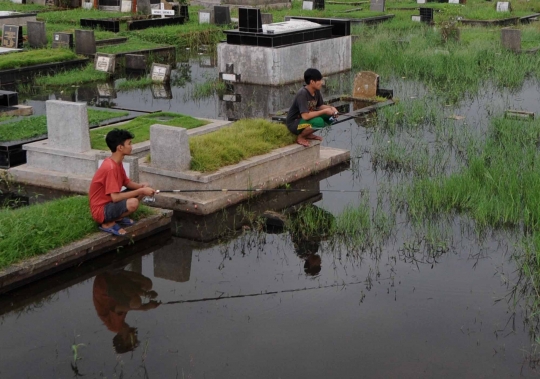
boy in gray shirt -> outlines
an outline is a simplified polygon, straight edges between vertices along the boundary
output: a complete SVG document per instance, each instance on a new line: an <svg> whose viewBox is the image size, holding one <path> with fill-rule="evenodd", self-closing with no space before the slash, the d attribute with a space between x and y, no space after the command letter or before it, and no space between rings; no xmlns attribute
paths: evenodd
<svg viewBox="0 0 540 379"><path fill-rule="evenodd" d="M286 124L290 132L298 136L297 143L308 148L310 145L308 140L322 140L322 138L313 134L316 131L325 127L331 123L329 120L331 116L336 116L338 112L336 108L323 104L323 99L320 91L322 84L322 74L317 69L309 68L304 72L304 78L306 85L298 91L290 108L287 115Z"/></svg>

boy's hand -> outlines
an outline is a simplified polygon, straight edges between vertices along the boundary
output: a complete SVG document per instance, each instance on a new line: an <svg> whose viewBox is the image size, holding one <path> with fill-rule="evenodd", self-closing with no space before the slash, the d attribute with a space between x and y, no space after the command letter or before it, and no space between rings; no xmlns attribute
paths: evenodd
<svg viewBox="0 0 540 379"><path fill-rule="evenodd" d="M337 110L334 109L336 108L331 107L333 108L325 108L324 110L326 115L331 116L333 116L336 112L337 114Z"/></svg>
<svg viewBox="0 0 540 379"><path fill-rule="evenodd" d="M149 187L143 187L138 190L140 194L146 196L150 196L154 195L155 191L153 188Z"/></svg>

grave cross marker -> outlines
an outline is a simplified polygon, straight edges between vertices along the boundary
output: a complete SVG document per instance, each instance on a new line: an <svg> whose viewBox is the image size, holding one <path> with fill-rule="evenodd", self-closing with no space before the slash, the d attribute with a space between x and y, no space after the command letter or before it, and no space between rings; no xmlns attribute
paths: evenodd
<svg viewBox="0 0 540 379"><path fill-rule="evenodd" d="M160 9L156 10L157 9L152 9L151 13L153 14L151 15L161 15L161 18L165 18L166 14L168 16L174 16L175 14L174 10L165 10L164 8L164 4L162 3L160 3Z"/></svg>
<svg viewBox="0 0 540 379"><path fill-rule="evenodd" d="M2 29L2 40L1 47L19 49L23 47L22 26L4 24Z"/></svg>

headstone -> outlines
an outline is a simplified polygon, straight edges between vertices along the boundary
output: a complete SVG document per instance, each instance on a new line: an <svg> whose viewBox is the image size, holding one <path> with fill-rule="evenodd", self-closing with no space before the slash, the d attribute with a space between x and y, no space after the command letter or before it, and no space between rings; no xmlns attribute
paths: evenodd
<svg viewBox="0 0 540 379"><path fill-rule="evenodd" d="M377 93L378 86L379 80L379 75L373 72L369 71L362 71L357 74L354 79L353 96L354 98L358 98L367 99L376 97Z"/></svg>
<svg viewBox="0 0 540 379"><path fill-rule="evenodd" d="M137 11L142 14L149 15L151 14L151 5L150 0L137 0Z"/></svg>
<svg viewBox="0 0 540 379"><path fill-rule="evenodd" d="M147 62L146 56L141 54L126 54L125 57L125 65L126 69L131 70L146 70Z"/></svg>
<svg viewBox="0 0 540 379"><path fill-rule="evenodd" d="M261 18L262 24L272 24L273 22L273 14L269 13L261 13Z"/></svg>
<svg viewBox="0 0 540 379"><path fill-rule="evenodd" d="M4 24L2 30L2 40L1 47L8 48L18 49L22 49L23 43L22 26L14 25L10 25Z"/></svg>
<svg viewBox="0 0 540 379"><path fill-rule="evenodd" d="M16 92L10 91L0 90L0 107L14 107L12 106L18 105L18 93Z"/></svg>
<svg viewBox="0 0 540 379"><path fill-rule="evenodd" d="M98 89L98 94L100 98L115 99L116 97L116 92L114 86L109 83L105 82L106 83L100 83L96 85L97 91Z"/></svg>
<svg viewBox="0 0 540 379"><path fill-rule="evenodd" d="M53 35L52 48L65 48L72 49L73 47L73 34L69 33L55 32Z"/></svg>
<svg viewBox="0 0 540 379"><path fill-rule="evenodd" d="M185 128L168 126L156 124L150 127L151 165L160 169L174 171L182 171L189 170L191 159L189 144L189 138Z"/></svg>
<svg viewBox="0 0 540 379"><path fill-rule="evenodd" d="M214 22L214 10L199 10L199 24L213 24Z"/></svg>
<svg viewBox="0 0 540 379"><path fill-rule="evenodd" d="M521 30L517 29L507 28L502 28L501 31L501 40L503 47L511 50L515 52L521 51Z"/></svg>
<svg viewBox="0 0 540 379"><path fill-rule="evenodd" d="M243 32L262 33L263 29L262 28L262 22L260 9L256 8L239 8L239 31Z"/></svg>
<svg viewBox="0 0 540 379"><path fill-rule="evenodd" d="M303 1L303 5L302 9L305 10L313 10L314 8L314 2L309 0L307 1Z"/></svg>
<svg viewBox="0 0 540 379"><path fill-rule="evenodd" d="M37 21L27 21L27 36L30 47L35 48L42 48L47 46L47 39L45 27L45 23Z"/></svg>
<svg viewBox="0 0 540 379"><path fill-rule="evenodd" d="M422 20L420 15L412 15L411 18L412 21L417 22L421 22Z"/></svg>
<svg viewBox="0 0 540 379"><path fill-rule="evenodd" d="M460 0L448 0L448 3L451 4L460 4Z"/></svg>
<svg viewBox="0 0 540 379"><path fill-rule="evenodd" d="M179 10L179 15L185 17L183 18L187 21L189 21L189 12L188 5L180 5Z"/></svg>
<svg viewBox="0 0 540 379"><path fill-rule="evenodd" d="M83 55L92 55L96 53L96 43L94 34L94 30L75 30L75 53Z"/></svg>
<svg viewBox="0 0 540 379"><path fill-rule="evenodd" d="M231 24L230 10L228 6L214 6L214 21L216 25L227 25Z"/></svg>
<svg viewBox="0 0 540 379"><path fill-rule="evenodd" d="M87 103L78 103L55 100L48 100L46 103L47 127L48 133L48 147L80 153L86 152L91 149L90 140L87 107Z"/></svg>
<svg viewBox="0 0 540 379"><path fill-rule="evenodd" d="M422 22L430 23L433 22L433 16L434 12L433 8L419 8L421 19Z"/></svg>
<svg viewBox="0 0 540 379"><path fill-rule="evenodd" d="M174 16L175 14L174 10L166 10L164 7L164 3L160 3L160 9L152 9L151 12L152 15L158 15L162 17L160 18L165 18L165 16Z"/></svg>
<svg viewBox="0 0 540 379"><path fill-rule="evenodd" d="M497 2L496 7L496 11L499 12L509 12L512 10L510 2Z"/></svg>
<svg viewBox="0 0 540 379"><path fill-rule="evenodd" d="M114 73L115 67L115 55L113 54L96 53L95 60L95 68L97 71L101 71L110 73Z"/></svg>
<svg viewBox="0 0 540 379"><path fill-rule="evenodd" d="M154 272L153 271L154 277L160 278L177 282L188 282L190 278L193 248L190 244L186 244L182 239L175 239L172 243L160 249L153 254Z"/></svg>
<svg viewBox="0 0 540 379"><path fill-rule="evenodd" d="M370 11L381 12L385 12L385 0L371 0L370 5Z"/></svg>
<svg viewBox="0 0 540 379"><path fill-rule="evenodd" d="M167 82L170 80L171 70L171 66L162 64L153 63L151 69L151 77L152 81L161 82Z"/></svg>
<svg viewBox="0 0 540 379"><path fill-rule="evenodd" d="M426 2L426 0L417 0L417 4L425 4Z"/></svg>

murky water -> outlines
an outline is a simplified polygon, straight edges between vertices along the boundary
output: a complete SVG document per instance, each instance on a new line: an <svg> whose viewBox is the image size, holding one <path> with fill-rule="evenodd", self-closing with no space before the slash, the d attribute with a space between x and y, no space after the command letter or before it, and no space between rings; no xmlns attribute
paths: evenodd
<svg viewBox="0 0 540 379"><path fill-rule="evenodd" d="M459 218L434 225L445 237L442 246L430 249L414 227L400 219L392 236L369 251L353 251L321 241L316 243L294 240L286 233L243 232L205 244L178 237L201 222L177 214L173 237L163 234L128 251L88 263L0 298L0 378L63 378L83 375L90 378L395 378L496 378L537 377L534 345L519 302L514 309L508 295L518 276L511 254L516 240L511 233L497 230L479 238L468 220ZM325 192L329 189L365 190L374 195L379 186L392 184L391 174L373 170L370 158L371 132L353 121L335 125L325 137L324 145L352 150L351 168L301 185L321 189L321 193L311 199L266 199L269 208L306 201L336 214L348 204L359 204L360 194ZM223 118L266 115L287 106L293 96L288 88L256 88L235 85L235 94L243 90L240 103L223 101L216 96L200 101L184 100L188 85L172 89L173 99L154 99L150 90L116 94L115 103L126 108L171 110L202 117ZM488 89L472 103L455 110L466 116L468 124L481 126L492 112L510 108L539 112L540 91L537 83L527 82L518 94ZM426 96L422 86L391 81L383 87L394 89L396 97ZM191 71L194 83L216 71L193 63ZM348 90L337 86L328 92L342 93ZM31 101L39 109L43 101ZM214 239L210 232L204 239Z"/></svg>

